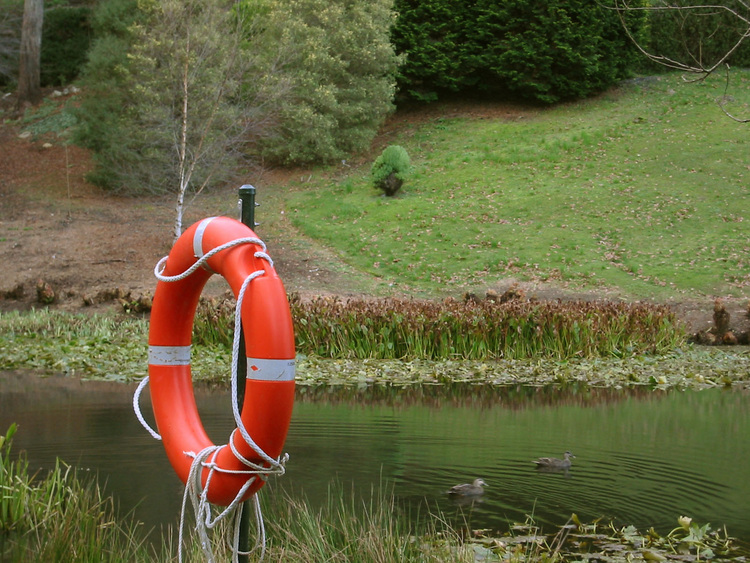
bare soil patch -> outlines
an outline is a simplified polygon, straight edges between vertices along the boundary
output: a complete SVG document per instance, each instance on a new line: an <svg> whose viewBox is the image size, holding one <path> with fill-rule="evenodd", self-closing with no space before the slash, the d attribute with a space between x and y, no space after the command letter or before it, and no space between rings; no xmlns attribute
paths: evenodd
<svg viewBox="0 0 750 563"><path fill-rule="evenodd" d="M172 241L173 202L167 198L124 198L105 193L86 181L85 176L91 167L90 155L84 150L64 143L54 136L37 139L19 137L23 130L13 122L0 125L0 310L25 309L40 305L36 287L41 279L55 292L54 307L72 310L85 308L112 307L117 296L130 295L133 299L152 293L156 285L153 269L157 261L169 251ZM287 290L305 296L322 295L367 296L368 292L326 249L298 238L289 225L283 237L273 243L273 258ZM519 107L461 103L400 112L388 121L373 146L373 155L392 140L395 134L419 123L447 116L463 115L493 119L521 119L529 112ZM669 304L694 332L712 327L714 299L695 299ZM236 216L236 191L227 192L225 197L212 197L191 208L185 219L185 226L205 216L221 214ZM610 294L573 292L550 285L519 284L527 295L542 299L577 299L590 300L618 298ZM750 330L746 302L725 301L734 329L744 331ZM501 293L515 284L515 280L499 280L490 289Z"/></svg>
<svg viewBox="0 0 750 563"><path fill-rule="evenodd" d="M18 124L0 124L0 264L0 310L27 309L42 304L36 286L42 281L46 290L54 292L53 307L69 310L109 307L120 297L127 296L133 299L153 293L156 283L153 271L158 260L169 252L173 241L174 202L171 197L138 199L113 196L87 182L85 176L93 164L87 151L65 143L54 135L36 139L22 137L23 130ZM289 225L285 236L273 242L274 263L288 290L307 296L353 290L351 281L342 280L341 268L335 268L335 258L323 249L295 243L293 229ZM233 189L205 198L185 212L184 226L211 215L238 216L237 191ZM228 286L211 282L205 291L224 292Z"/></svg>

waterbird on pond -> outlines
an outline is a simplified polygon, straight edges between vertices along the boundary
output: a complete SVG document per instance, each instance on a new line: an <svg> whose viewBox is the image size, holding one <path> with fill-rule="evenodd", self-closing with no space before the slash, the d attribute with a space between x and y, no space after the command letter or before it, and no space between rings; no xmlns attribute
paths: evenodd
<svg viewBox="0 0 750 563"><path fill-rule="evenodd" d="M473 483L469 483L459 484L452 487L447 491L449 495L472 496L482 495L484 492L483 487L488 485L481 479L480 478L473 480Z"/></svg>
<svg viewBox="0 0 750 563"><path fill-rule="evenodd" d="M542 457L532 462L536 464L537 468L544 469L561 469L566 470L570 468L572 464L571 458L577 457L569 451L565 451L563 459L548 457Z"/></svg>

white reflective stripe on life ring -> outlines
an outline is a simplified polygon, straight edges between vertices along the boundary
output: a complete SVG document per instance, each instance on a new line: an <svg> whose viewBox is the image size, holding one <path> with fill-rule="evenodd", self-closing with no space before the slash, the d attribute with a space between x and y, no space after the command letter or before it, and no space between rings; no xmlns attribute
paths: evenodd
<svg viewBox="0 0 750 563"><path fill-rule="evenodd" d="M247 357L247 379L267 381L292 381L295 377L295 359L267 359L251 358Z"/></svg>
<svg viewBox="0 0 750 563"><path fill-rule="evenodd" d="M217 217L209 217L202 220L199 224L194 235L193 242L193 248L194 254L196 258L202 258L205 254L203 250L203 236L206 229L211 221Z"/></svg>
<svg viewBox="0 0 750 563"><path fill-rule="evenodd" d="M151 345L148 351L148 361L149 365L171 366L190 365L191 353L191 346L155 346Z"/></svg>

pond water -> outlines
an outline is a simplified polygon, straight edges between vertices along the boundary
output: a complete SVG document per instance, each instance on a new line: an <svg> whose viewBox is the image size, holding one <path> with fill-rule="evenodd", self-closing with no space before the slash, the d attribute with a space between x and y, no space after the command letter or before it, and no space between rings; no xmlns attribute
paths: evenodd
<svg viewBox="0 0 750 563"><path fill-rule="evenodd" d="M384 483L391 484L399 502L417 508L426 505L452 516L460 508L444 493L450 486L482 477L488 484L485 496L464 512L472 527L507 531L509 522L523 521L530 514L549 531L576 512L583 521L603 517L645 529L653 524L659 532L668 532L681 514L716 527L726 525L731 536L750 542L750 395L737 391L654 391L568 390L516 387L508 389L481 389L447 398L429 390L382 391L376 395L353 391L346 396L322 390L298 397L285 449L290 455L286 476L271 479L263 494L272 494L281 487L297 495L301 490L313 506L323 501L332 482L366 493ZM32 469L54 467L56 456L81 469L95 471L125 510L131 510L150 527L177 521L183 488L167 461L160 442L151 439L133 415L131 403L134 386L100 382L84 382L62 377L40 378L29 374L0 373L0 432L12 422L19 423L13 451L26 450ZM228 391L197 391L203 423L214 442L225 443L232 427ZM539 456L561 456L566 449L578 456L568 473L541 473L530 461ZM148 419L147 392L142 401Z"/></svg>

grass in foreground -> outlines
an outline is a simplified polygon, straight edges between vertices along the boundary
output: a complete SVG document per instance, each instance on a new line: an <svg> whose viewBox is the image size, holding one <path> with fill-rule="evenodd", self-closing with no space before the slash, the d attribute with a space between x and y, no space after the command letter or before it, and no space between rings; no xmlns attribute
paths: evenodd
<svg viewBox="0 0 750 563"><path fill-rule="evenodd" d="M643 534L631 526L621 528L602 523L582 524L574 514L567 525L553 533L545 533L531 520L521 525L510 526L508 531L481 531L452 526L439 514L431 514L429 522L418 529L396 503L393 495L381 490L371 492L371 499L360 501L333 485L329 490L328 503L319 510L313 510L305 501L284 495L271 501L264 495L267 541L265 561L354 562L364 563L445 561L472 563L476 561L577 561L589 553L605 554L608 561L665 560L667 555L678 554L682 560L744 560L750 553L722 531L714 531L706 524L701 526L682 516L676 528L663 537L652 529ZM176 561L176 534L171 528L166 531L157 549L139 523L118 516L112 498L104 498L96 481L81 479L75 471L61 463L45 477L30 475L24 459L11 460L10 445L15 428L11 427L0 439L0 557L4 561L157 562ZM212 540L215 554L222 560L231 560L226 527L216 531ZM184 561L203 561L203 555L196 536L188 538ZM259 550L251 555L250 561L259 561Z"/></svg>
<svg viewBox="0 0 750 563"><path fill-rule="evenodd" d="M395 198L384 198L368 183L369 162L335 171L320 171L292 185L283 209L305 235L330 247L350 265L403 292L454 296L468 289L492 287L506 279L549 281L575 288L617 288L622 294L642 298L679 298L712 295L750 297L745 223L750 219L748 126L725 117L715 101L725 93L723 75L690 85L674 74L633 81L594 99L544 109L509 107L497 117L439 117L391 136L388 142L406 147L416 171ZM732 111L750 116L750 71L731 71Z"/></svg>
<svg viewBox="0 0 750 563"><path fill-rule="evenodd" d="M10 448L15 426L11 426L4 436L0 435L0 560L12 562L31 561L67 561L94 562L145 561L152 560L141 525L127 518L119 518L112 498L103 496L101 489L94 481L81 479L75 470L61 462L46 477L38 478L28 472L28 464L22 456L13 461L10 456Z"/></svg>

